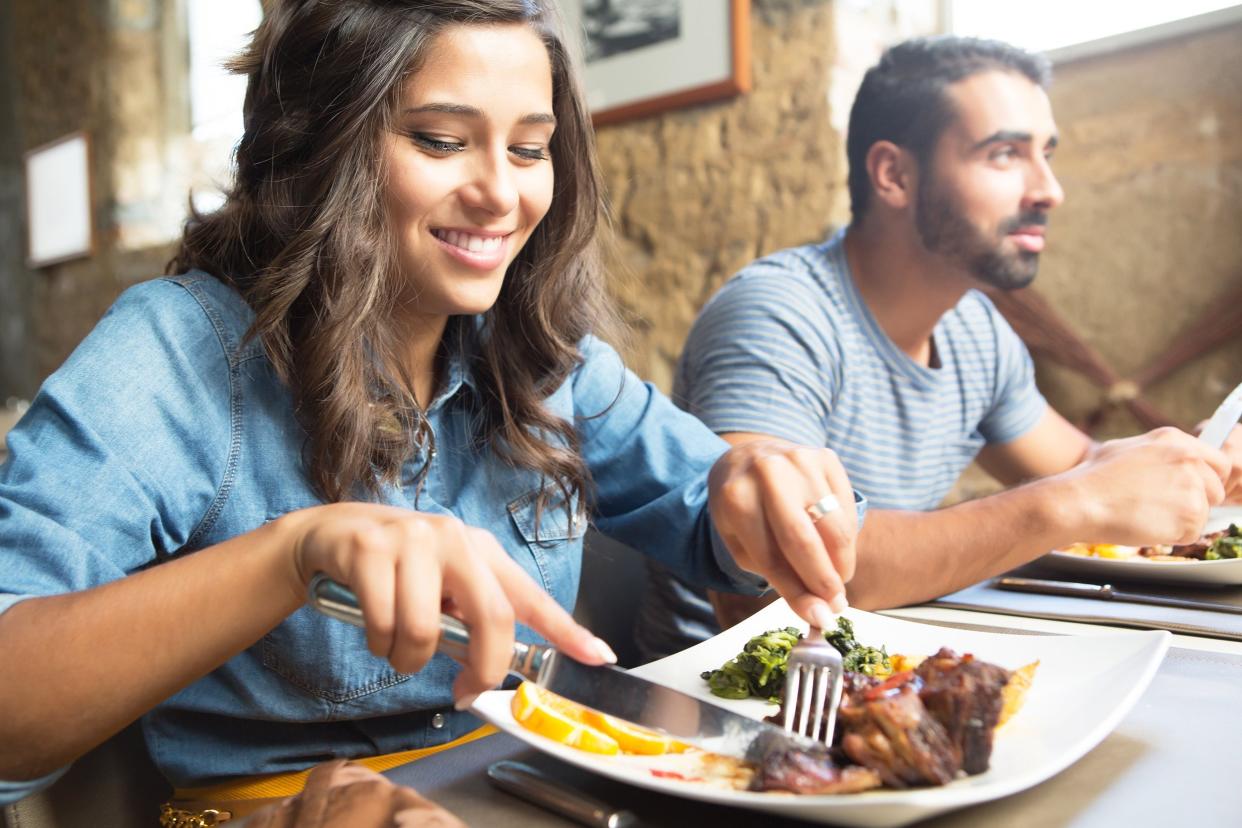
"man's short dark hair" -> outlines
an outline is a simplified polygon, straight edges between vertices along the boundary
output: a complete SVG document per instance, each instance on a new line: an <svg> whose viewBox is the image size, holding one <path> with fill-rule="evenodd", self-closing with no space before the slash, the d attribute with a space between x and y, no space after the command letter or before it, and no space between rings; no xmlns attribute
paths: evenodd
<svg viewBox="0 0 1242 828"><path fill-rule="evenodd" d="M953 119L954 113L945 91L950 84L981 72L999 70L1019 73L1045 89L1051 80L1050 62L1044 57L999 41L945 35L911 39L888 48L877 65L867 71L852 106L847 136L848 180L853 215L856 221L864 215L871 199L871 185L866 166L866 155L876 141L888 140L912 152L921 166L926 164L940 135Z"/></svg>

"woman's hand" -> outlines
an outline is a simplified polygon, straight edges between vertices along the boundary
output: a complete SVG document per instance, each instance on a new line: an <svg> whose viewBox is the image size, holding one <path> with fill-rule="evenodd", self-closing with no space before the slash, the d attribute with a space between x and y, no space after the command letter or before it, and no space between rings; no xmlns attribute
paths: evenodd
<svg viewBox="0 0 1242 828"><path fill-rule="evenodd" d="M292 582L303 596L310 579L319 571L350 587L358 597L363 613L369 650L406 674L418 671L433 656L439 636L439 614L444 611L457 617L471 629L469 657L452 690L460 708L478 695L503 681L512 655L515 621L523 622L544 636L555 648L589 665L616 661L607 645L578 624L507 555L492 535L449 516L426 514L378 504L338 503L297 511L279 519L292 537Z"/></svg>
<svg viewBox="0 0 1242 828"><path fill-rule="evenodd" d="M832 614L846 608L845 585L854 573L857 520L852 489L838 457L828 449L801 446L772 438L752 439L750 435L737 435L733 448L718 460L709 475L709 504L714 524L740 567L763 576L801 617L820 627L832 627ZM816 519L808 509L827 495L834 495L840 507Z"/></svg>

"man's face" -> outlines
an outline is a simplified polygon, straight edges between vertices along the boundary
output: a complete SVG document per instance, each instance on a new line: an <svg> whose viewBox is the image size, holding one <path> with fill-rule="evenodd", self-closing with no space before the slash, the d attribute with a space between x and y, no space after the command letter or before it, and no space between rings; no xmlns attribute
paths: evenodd
<svg viewBox="0 0 1242 828"><path fill-rule="evenodd" d="M1058 139L1049 101L1043 90L1020 74L1006 71L990 71L968 77L949 86L946 93L957 115L940 137L920 179L915 218L920 238L929 252L945 259L976 281L1007 291L1027 286L1034 279L1044 244L1048 214L1065 196L1048 163Z"/></svg>

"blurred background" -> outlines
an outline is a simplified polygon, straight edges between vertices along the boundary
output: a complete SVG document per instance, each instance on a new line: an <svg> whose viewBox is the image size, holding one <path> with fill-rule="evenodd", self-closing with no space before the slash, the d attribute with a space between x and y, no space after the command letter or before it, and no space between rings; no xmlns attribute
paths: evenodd
<svg viewBox="0 0 1242 828"><path fill-rule="evenodd" d="M1013 2L998 0L752 0L743 6L748 24L750 90L722 100L683 106L599 127L598 137L619 239L610 276L634 329L625 354L636 372L668 391L677 354L697 310L723 281L752 259L778 249L821 239L849 218L843 138L849 106L862 74L886 45L909 36L947 31L1005 39L1049 54L1055 64L1051 99L1062 136L1055 165L1068 199L1052 218L1049 245L1035 286L1040 312L1022 333L1054 331L1036 351L1040 385L1056 407L1104 437L1141 430L1130 402L1137 393L1157 417L1188 428L1207 415L1242 375L1242 5L1218 2ZM0 396L9 422L127 285L162 274L191 197L205 210L218 202L240 126L244 83L221 69L262 17L258 0L0 0ZM39 267L28 262L25 158L28 152L79 130L89 137L89 210L94 242L90 254ZM677 38L714 0L577 0L587 26L617 22L608 36L623 46Z"/></svg>

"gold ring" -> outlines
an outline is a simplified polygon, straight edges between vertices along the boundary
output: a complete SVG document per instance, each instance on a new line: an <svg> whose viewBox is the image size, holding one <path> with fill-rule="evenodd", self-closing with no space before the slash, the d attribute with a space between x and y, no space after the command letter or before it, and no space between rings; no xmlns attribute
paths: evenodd
<svg viewBox="0 0 1242 828"><path fill-rule="evenodd" d="M812 520L812 522L816 522L832 512L840 509L840 503L836 496L830 493L805 508Z"/></svg>

